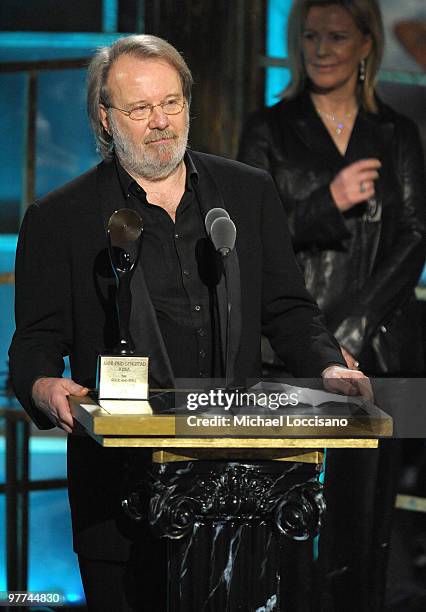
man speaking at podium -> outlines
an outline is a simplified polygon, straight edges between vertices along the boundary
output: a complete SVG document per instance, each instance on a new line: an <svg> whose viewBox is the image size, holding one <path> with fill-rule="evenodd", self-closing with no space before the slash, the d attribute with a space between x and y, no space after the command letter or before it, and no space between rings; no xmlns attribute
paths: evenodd
<svg viewBox="0 0 426 612"><path fill-rule="evenodd" d="M240 308L229 331L228 370L237 385L261 376L260 337L264 333L290 372L299 377L323 376L327 388L349 394L368 393L368 381L360 371L348 371L335 339L324 327L317 306L306 291L293 254L282 207L269 174L242 164L187 149L192 76L182 56L165 41L147 34L121 38L110 47L99 50L91 62L88 75L88 112L103 161L96 167L30 206L21 227L16 260L16 330L10 350L11 373L17 397L40 429L57 426L72 434L73 421L67 399L68 394L84 396L95 383L98 354L108 352L118 340L114 279L109 259L105 224L113 212L121 208L134 208L143 219L142 252L132 283L133 304L130 324L137 351L149 357L150 386L173 389L176 378L224 377L223 338L219 332L217 255L205 227L205 217L213 207L226 210L237 231L233 254L234 278L238 278L238 291L228 283L228 291L236 293ZM129 524L119 505L127 451L103 448L84 436L70 435L68 446L69 493L72 513L75 549L78 555L87 599L90 610L121 610L142 609L137 600L156 579L155 549L148 533L141 536L144 526ZM70 356L72 380L63 378L63 356Z"/></svg>

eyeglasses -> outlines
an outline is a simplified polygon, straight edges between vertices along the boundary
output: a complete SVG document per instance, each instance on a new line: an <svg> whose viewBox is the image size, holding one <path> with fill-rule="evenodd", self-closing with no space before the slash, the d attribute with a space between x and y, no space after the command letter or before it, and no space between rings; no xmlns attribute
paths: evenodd
<svg viewBox="0 0 426 612"><path fill-rule="evenodd" d="M108 109L112 108L118 110L133 120L137 121L149 119L155 107L161 107L162 111L167 115L178 115L183 109L185 104L185 100L179 99L170 99L158 104L149 104L137 106L130 111L127 111L111 105L104 107Z"/></svg>

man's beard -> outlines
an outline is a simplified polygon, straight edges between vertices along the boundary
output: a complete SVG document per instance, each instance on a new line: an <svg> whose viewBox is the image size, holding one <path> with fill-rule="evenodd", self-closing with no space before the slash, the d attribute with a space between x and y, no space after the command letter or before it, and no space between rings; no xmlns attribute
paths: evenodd
<svg viewBox="0 0 426 612"><path fill-rule="evenodd" d="M109 122L114 145L114 149L122 165L129 173L151 181L160 180L169 176L181 162L184 156L188 142L189 124L188 110L184 109L187 115L183 131L179 134L170 128L151 130L149 134L143 138L142 142L135 142L125 131L120 128L114 120L111 113L109 113ZM150 146L148 143L165 138L170 138L169 142L159 145Z"/></svg>

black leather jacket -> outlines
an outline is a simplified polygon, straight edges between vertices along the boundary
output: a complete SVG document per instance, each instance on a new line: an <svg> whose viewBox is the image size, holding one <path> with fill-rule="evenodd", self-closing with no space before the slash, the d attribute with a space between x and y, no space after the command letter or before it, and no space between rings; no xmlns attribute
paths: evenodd
<svg viewBox="0 0 426 612"><path fill-rule="evenodd" d="M417 129L412 121L379 102L379 114L372 114L360 109L345 155L341 155L314 109L309 95L305 93L290 101L284 101L256 113L249 118L242 135L239 157L241 161L267 170L272 174L288 216L297 258L304 273L307 286L323 311L328 325L342 345L360 361L362 367L371 373L417 372L422 368L421 333L418 321L413 315L414 289L424 264L426 252L425 229L425 183L423 155ZM343 167L363 158L379 158L382 164L374 198L342 214L335 205L329 189L330 182Z"/></svg>

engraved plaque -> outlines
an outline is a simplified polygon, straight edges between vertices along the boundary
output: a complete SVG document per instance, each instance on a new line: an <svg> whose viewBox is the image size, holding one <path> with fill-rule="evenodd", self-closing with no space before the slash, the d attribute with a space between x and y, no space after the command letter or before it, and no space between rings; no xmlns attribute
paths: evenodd
<svg viewBox="0 0 426 612"><path fill-rule="evenodd" d="M148 357L112 355L99 357L99 399L127 399L138 400L147 399L148 395L148 365L149 361Z"/></svg>

